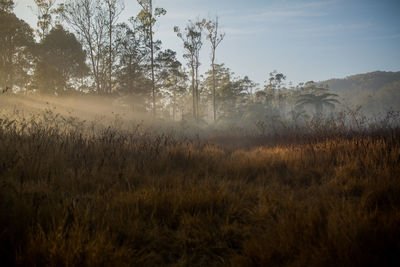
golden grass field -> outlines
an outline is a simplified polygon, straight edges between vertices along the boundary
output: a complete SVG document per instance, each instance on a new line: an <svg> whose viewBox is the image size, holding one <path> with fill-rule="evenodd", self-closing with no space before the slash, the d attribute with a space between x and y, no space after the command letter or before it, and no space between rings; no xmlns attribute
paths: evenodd
<svg viewBox="0 0 400 267"><path fill-rule="evenodd" d="M0 252L4 266L263 266L395 266L400 263L400 133L399 128L384 128L358 133L337 134L326 137L317 132L301 135L251 136L221 132L217 137L197 138L185 138L172 134L140 130L122 130L111 127L84 131L84 123L49 113L45 116L30 118L3 116L0 121Z"/></svg>

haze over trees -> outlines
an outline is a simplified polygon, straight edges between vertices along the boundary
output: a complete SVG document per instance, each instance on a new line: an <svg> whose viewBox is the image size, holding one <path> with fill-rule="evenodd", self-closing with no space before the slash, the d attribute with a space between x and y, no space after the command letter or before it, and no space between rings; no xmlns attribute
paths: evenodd
<svg viewBox="0 0 400 267"><path fill-rule="evenodd" d="M129 13L129 19L123 19L124 2L119 0L35 0L31 10L38 23L30 26L13 13L14 1L0 0L0 266L400 266L400 72L375 72L324 81L308 81L293 85L281 70L265 70L264 82L256 83L247 75L238 75L233 68L219 58L228 42L230 30L217 15L210 18L182 18L183 27L171 27L169 33L179 46L176 52L158 38L157 30L168 10L153 5L157 0L137 0L138 13ZM308 9L326 3L309 0L304 6ZM250 49L238 49L238 56L249 56ZM285 19L294 13L305 15L293 9L283 13Z"/></svg>
<svg viewBox="0 0 400 267"><path fill-rule="evenodd" d="M1 6L0 15L0 77L1 85L3 88L7 87L12 89L16 86L24 88L28 86L31 75L30 72L33 66L33 60L32 51L34 44L34 37L32 28L27 23L20 19L18 19L12 11L13 5L12 1L1 1L0 8Z"/></svg>
<svg viewBox="0 0 400 267"><path fill-rule="evenodd" d="M184 62L179 62L177 52L163 46L162 40L154 39L155 28L159 18L167 13L165 9L153 6L152 0L143 0L137 1L141 11L127 21L121 21L120 16L125 7L122 0L97 1L93 0L68 0L61 2L53 0L35 0L35 6L30 8L37 19L37 24L35 29L16 17L13 11L14 1L2 0L0 4L2 14L0 30L1 45L0 80L2 89L12 88L14 92L37 93L52 95L71 94L91 94L123 98L133 112L151 112L156 118L171 118L175 120L192 120L198 123L222 123L235 120L255 124L259 121L296 118L321 114L333 116L343 109L358 103L376 113L389 104L394 109L398 108L396 101L389 99L387 91L392 91L396 100L398 90L395 84L371 84L372 87L384 87L380 92L371 92L365 82L356 86L350 82L342 83L338 80L315 83L314 88L311 82L295 85L285 83L286 78L285 74L275 71L269 73L263 86L255 83L248 76L238 77L222 62L217 62L218 49L226 34L221 29L218 15L210 19L201 18L189 19L185 28L174 27L174 31L182 43ZM200 73L200 55L210 54L211 70ZM346 84L350 90L336 89ZM315 88L325 87L324 95ZM361 95L363 100L356 101L356 95ZM378 105L372 99L378 99Z"/></svg>
<svg viewBox="0 0 400 267"><path fill-rule="evenodd" d="M67 93L74 90L74 83L73 79L77 79L85 77L89 70L86 64L86 55L82 48L82 46L76 39L74 35L64 30L61 25L57 25L46 35L36 47L36 67L33 82L41 93L55 93L60 94Z"/></svg>

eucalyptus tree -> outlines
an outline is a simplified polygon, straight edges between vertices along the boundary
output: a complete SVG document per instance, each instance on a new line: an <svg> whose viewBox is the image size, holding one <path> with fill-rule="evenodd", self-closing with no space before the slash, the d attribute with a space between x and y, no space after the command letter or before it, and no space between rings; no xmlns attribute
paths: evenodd
<svg viewBox="0 0 400 267"><path fill-rule="evenodd" d="M175 116L177 107L177 101L179 96L186 91L186 74L182 68L182 64L178 60L176 56L176 52L169 49L158 52L155 58L155 62L156 70L155 75L157 93L165 97L160 98L168 105L165 106L172 106L172 116L175 120Z"/></svg>
<svg viewBox="0 0 400 267"><path fill-rule="evenodd" d="M178 109L181 110L182 115L185 106L187 102L186 100L187 98L187 89L188 77L187 73L184 68L179 68L179 70L172 76L170 76L169 81L169 86L167 86L171 101L172 109L172 119L175 120L176 118L176 114Z"/></svg>
<svg viewBox="0 0 400 267"><path fill-rule="evenodd" d="M34 0L34 1L36 5L36 11L33 11L37 17L37 24L38 30L37 28L36 32L41 41L47 34L48 34L52 26L53 19L53 15L56 11L55 4L56 0Z"/></svg>
<svg viewBox="0 0 400 267"><path fill-rule="evenodd" d="M284 100L282 92L280 91L283 84L283 82L286 78L287 77L283 74L275 70L274 71L269 73L269 78L265 81L264 90L266 93L266 104L272 108L275 106L276 102L276 97L279 105L281 105L281 101ZM277 97L277 93L278 91L278 95Z"/></svg>
<svg viewBox="0 0 400 267"><path fill-rule="evenodd" d="M219 45L225 37L225 33L220 33L219 31L219 27L218 16L216 16L214 20L210 20L205 24L205 28L207 32L207 38L210 42L211 48L211 57L212 75L213 83L212 87L213 103L213 115L214 123L216 120L216 85L215 68L216 50Z"/></svg>
<svg viewBox="0 0 400 267"><path fill-rule="evenodd" d="M198 20L194 22L190 20L183 31L177 26L174 27L174 32L176 32L177 36L183 41L183 45L185 50L184 58L188 60L187 64L191 71L192 88L193 106L193 117L197 122L199 119L199 101L200 97L199 92L199 78L200 56L200 52L203 45L203 30L206 22L204 18L202 21Z"/></svg>
<svg viewBox="0 0 400 267"><path fill-rule="evenodd" d="M180 69L182 65L178 60L176 56L176 52L170 49L166 49L166 50L158 52L154 60L155 65L156 69L155 74L155 81L157 92L164 87L165 83L170 77L175 76L180 76Z"/></svg>
<svg viewBox="0 0 400 267"><path fill-rule="evenodd" d="M106 10L104 1L94 0L67 0L66 3L61 6L60 12L63 19L75 32L82 43L85 49L88 53L90 64L92 80L93 80L95 87L95 91L98 93L103 93L107 92L107 69L107 51L108 53L107 45L108 41L107 30L108 23Z"/></svg>
<svg viewBox="0 0 400 267"><path fill-rule="evenodd" d="M115 37L116 29L119 17L124 8L124 4L123 4L122 0L104 0L106 11L107 18L108 40L108 63L107 61L108 69L108 82L107 89L108 93L112 93L113 83L113 68L115 60L116 52L116 46L113 44L116 39Z"/></svg>
<svg viewBox="0 0 400 267"><path fill-rule="evenodd" d="M118 36L117 40L118 46L117 54L118 58L117 77L120 91L125 94L131 94L138 98L146 99L152 93L148 90L151 88L151 81L146 75L148 60L148 49L145 43L145 37L142 31L137 29L136 21L134 19L130 19L131 26L125 23L119 25L118 30Z"/></svg>
<svg viewBox="0 0 400 267"><path fill-rule="evenodd" d="M152 104L153 116L157 115L156 114L156 91L154 61L155 53L153 36L154 34L154 26L156 22L156 18L166 14L166 10L162 8L155 8L153 11L153 4L152 0L137 0L139 4L142 8L140 12L137 17L138 21L140 21L142 30L146 33L146 38L150 51L150 60L152 88Z"/></svg>
<svg viewBox="0 0 400 267"><path fill-rule="evenodd" d="M242 87L244 92L249 96L251 97L252 96L255 89L258 85L258 84L249 79L249 77L248 76L244 76L244 78L240 80L240 83Z"/></svg>

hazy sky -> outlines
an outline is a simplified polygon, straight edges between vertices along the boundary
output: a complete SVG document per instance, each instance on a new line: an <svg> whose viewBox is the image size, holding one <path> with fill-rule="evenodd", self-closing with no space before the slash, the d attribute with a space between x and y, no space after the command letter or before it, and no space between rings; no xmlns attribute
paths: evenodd
<svg viewBox="0 0 400 267"><path fill-rule="evenodd" d="M263 84L269 73L275 69L287 75L288 81L298 82L312 80L318 81L330 78L340 78L350 75L378 70L391 71L400 71L400 0L232 0L154 0L154 6L166 8L167 14L159 20L156 37L163 41L163 48L172 48L181 56L183 52L182 44L173 31L173 25L184 26L187 20L219 14L221 26L226 35L217 52L217 63L224 63L238 75L242 76L247 75L256 82ZM33 0L16 0L16 15L35 26L34 16L28 6L33 6ZM138 13L139 9L135 0L126 0L122 21ZM208 44L202 51L202 71L207 70L210 63Z"/></svg>

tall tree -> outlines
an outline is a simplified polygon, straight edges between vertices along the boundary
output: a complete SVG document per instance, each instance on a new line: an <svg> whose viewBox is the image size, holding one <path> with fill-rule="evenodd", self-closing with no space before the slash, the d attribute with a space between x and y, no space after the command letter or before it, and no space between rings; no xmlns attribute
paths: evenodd
<svg viewBox="0 0 400 267"><path fill-rule="evenodd" d="M216 120L216 83L215 70L215 66L216 50L219 45L225 37L225 33L219 33L219 29L218 16L216 16L215 20L211 20L206 23L205 27L207 31L207 38L210 42L211 46L211 60L212 70L213 86L212 90L213 98L213 113L214 123Z"/></svg>
<svg viewBox="0 0 400 267"><path fill-rule="evenodd" d="M228 68L223 64L215 64L215 78L219 83L218 87L219 89L216 93L216 97L218 101L218 104L216 108L218 117L217 121L224 118L233 118L238 115L239 109L242 109L247 99L251 98L252 92L257 85L246 76L243 78L234 77L235 74ZM204 82L203 80L203 85L207 90L212 98L213 78L213 71L212 69L206 72Z"/></svg>
<svg viewBox="0 0 400 267"><path fill-rule="evenodd" d="M186 72L183 68L179 68L179 70L173 75L169 76L165 83L166 85L167 92L169 93L170 97L170 103L172 106L172 119L175 120L176 118L177 111L178 109L182 111L185 105L186 96L188 85L187 87L188 77Z"/></svg>
<svg viewBox="0 0 400 267"><path fill-rule="evenodd" d="M161 51L156 55L155 60L155 65L157 69L155 73L155 77L156 85L157 85L161 87L162 85L170 76L174 76L179 75L179 71L180 69L182 64L177 60L176 56L176 52L170 49L166 49L168 50Z"/></svg>
<svg viewBox="0 0 400 267"><path fill-rule="evenodd" d="M54 7L56 0L34 0L35 3L37 8L34 12L37 17L37 25L38 29L36 31L37 34L41 40L48 34L51 28L52 24L52 16L55 11Z"/></svg>
<svg viewBox="0 0 400 267"><path fill-rule="evenodd" d="M148 56L148 49L145 43L145 37L142 31L138 30L135 19L130 19L131 25L126 24L124 23L119 25L118 30L118 36L117 40L118 46L118 65L117 76L120 92L127 94L133 94L138 97L145 99L147 95L151 95L151 91L148 90L151 88L151 81L146 76L146 68Z"/></svg>
<svg viewBox="0 0 400 267"><path fill-rule="evenodd" d="M107 76L107 56L108 48L107 28L108 24L106 10L104 6L104 1L94 0L68 0L62 8L60 12L62 17L75 32L82 43L86 51L88 51L92 78L94 82L96 93L103 93L107 92Z"/></svg>
<svg viewBox="0 0 400 267"><path fill-rule="evenodd" d="M115 55L115 46L113 46L115 33L115 29L120 15L124 8L123 2L120 0L104 0L107 13L108 40L108 63L107 61L108 69L108 93L112 92L112 86L113 81L112 81L114 61Z"/></svg>
<svg viewBox="0 0 400 267"><path fill-rule="evenodd" d="M155 65L157 70L155 74L157 92L161 95L169 95L172 91L173 111L173 118L175 118L176 100L176 94L183 89L178 87L181 85L179 85L185 75L181 70L182 64L177 60L176 56L176 52L169 49L164 51L160 51L155 58ZM164 102L169 102L170 99L163 97Z"/></svg>
<svg viewBox="0 0 400 267"><path fill-rule="evenodd" d="M62 94L63 93L71 90L72 86L69 86L69 82L71 82L72 78L80 78L86 75L88 71L88 68L85 63L86 57L81 44L76 39L74 35L64 30L62 26L58 25L50 31L38 46L38 61L35 73L35 80L41 92Z"/></svg>
<svg viewBox="0 0 400 267"><path fill-rule="evenodd" d="M188 61L188 65L191 70L192 89L193 103L193 117L197 122L199 119L199 101L200 97L199 92L199 78L200 56L200 51L203 44L202 35L205 23L204 18L202 21L198 20L195 22L190 21L186 26L182 32L179 27L175 26L174 30L179 38L183 41L184 48L186 52L184 56Z"/></svg>
<svg viewBox="0 0 400 267"><path fill-rule="evenodd" d="M156 92L154 62L154 42L153 37L154 33L153 31L156 20L156 18L166 14L166 10L162 8L155 8L153 11L153 4L152 0L137 0L142 9L137 17L139 21L141 21L142 26L147 35L148 44L150 49L151 67L152 92L153 116L157 115L156 114Z"/></svg>
<svg viewBox="0 0 400 267"><path fill-rule="evenodd" d="M2 1L0 13L0 81L2 86L11 88L15 85L22 87L26 85L29 79L29 73L32 67L31 63L32 63L31 49L34 43L33 31L27 23L17 18L12 12L12 1Z"/></svg>

